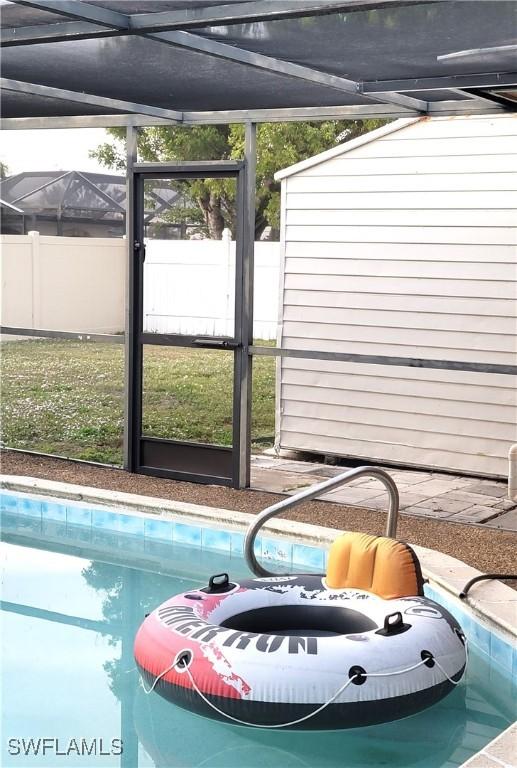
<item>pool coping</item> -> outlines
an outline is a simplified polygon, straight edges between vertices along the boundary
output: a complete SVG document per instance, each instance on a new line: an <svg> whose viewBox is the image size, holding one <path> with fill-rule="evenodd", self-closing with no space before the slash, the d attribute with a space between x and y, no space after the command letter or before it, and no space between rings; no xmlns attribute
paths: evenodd
<svg viewBox="0 0 517 768"><path fill-rule="evenodd" d="M466 761L458 768L501 768L510 768L516 764L513 762L515 755L515 745L517 742L517 721L516 721Z"/></svg>
<svg viewBox="0 0 517 768"><path fill-rule="evenodd" d="M122 512L137 513L144 516L153 515L166 519L181 517L193 521L202 521L217 526L224 526L236 531L245 531L255 516L247 513L200 505L43 479L19 476L0 475L0 488L21 493L29 493L113 507ZM457 604L457 608L464 611L467 606L477 618L495 628L513 643L517 642L517 592L499 581L483 582L476 585L464 601L460 600L459 595L466 582L480 574L478 570L451 556L417 545L412 546L419 558L424 576L435 586ZM318 548L329 547L340 530L282 519L273 519L264 524L264 533Z"/></svg>

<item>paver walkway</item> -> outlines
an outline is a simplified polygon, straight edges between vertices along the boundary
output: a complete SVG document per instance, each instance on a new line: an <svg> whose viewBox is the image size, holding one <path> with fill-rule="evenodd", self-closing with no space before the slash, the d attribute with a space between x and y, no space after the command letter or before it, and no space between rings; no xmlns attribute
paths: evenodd
<svg viewBox="0 0 517 768"><path fill-rule="evenodd" d="M402 513L449 520L465 523L474 523L517 531L517 502L508 499L506 482L480 479L429 471L405 470L386 468L397 484L400 496L400 509ZM263 455L252 456L251 473L251 485L253 489L288 494L293 494L300 490L346 471L346 467L316 463ZM372 509L387 509L386 493L378 481L372 478L360 478L343 487L325 494L322 499L346 505Z"/></svg>

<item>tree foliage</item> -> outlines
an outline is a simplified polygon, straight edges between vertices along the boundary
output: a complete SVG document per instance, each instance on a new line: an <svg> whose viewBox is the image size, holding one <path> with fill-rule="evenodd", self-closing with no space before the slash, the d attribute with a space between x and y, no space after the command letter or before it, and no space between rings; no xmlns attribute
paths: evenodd
<svg viewBox="0 0 517 768"><path fill-rule="evenodd" d="M278 231L280 216L280 184L273 179L277 171L378 127L387 120L361 120L290 123L266 123L258 125L257 140L257 181L256 238L260 237L266 226ZM139 132L138 148L139 158L147 162L157 162L238 159L244 156L244 125L198 125L193 127L167 126L151 127ZM235 233L235 186L231 180L212 179L189 182L189 197L206 234L213 239L220 239L225 226ZM108 129L113 141L102 144L90 154L102 164L113 169L123 169L125 165L124 141L125 129ZM181 210L168 213L169 221L180 221L188 207Z"/></svg>

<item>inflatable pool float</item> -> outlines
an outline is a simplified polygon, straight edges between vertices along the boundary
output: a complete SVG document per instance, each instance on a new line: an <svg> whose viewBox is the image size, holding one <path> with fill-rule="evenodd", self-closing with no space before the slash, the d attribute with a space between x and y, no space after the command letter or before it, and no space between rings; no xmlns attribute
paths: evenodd
<svg viewBox="0 0 517 768"><path fill-rule="evenodd" d="M326 575L277 576L232 582L225 573L211 578L208 586L172 597L146 617L135 639L135 657L147 693L154 690L166 699L199 714L250 726L277 728L343 729L394 720L416 713L441 700L461 680L466 664L465 637L458 623L443 607L424 597L420 565L411 547L397 540L360 534L343 534L331 547Z"/></svg>

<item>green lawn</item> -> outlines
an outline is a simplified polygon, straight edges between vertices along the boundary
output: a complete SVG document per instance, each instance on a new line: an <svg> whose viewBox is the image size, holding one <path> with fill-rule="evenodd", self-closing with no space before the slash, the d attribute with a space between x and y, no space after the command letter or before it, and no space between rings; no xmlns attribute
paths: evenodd
<svg viewBox="0 0 517 768"><path fill-rule="evenodd" d="M124 359L122 345L45 340L2 342L2 377L1 408L3 445L78 458L116 464L122 463L123 394ZM146 435L227 445L231 443L231 418L233 357L231 353L152 346L144 349L143 431ZM254 359L252 443L257 449L273 445L274 429L275 362L273 358L259 357Z"/></svg>

